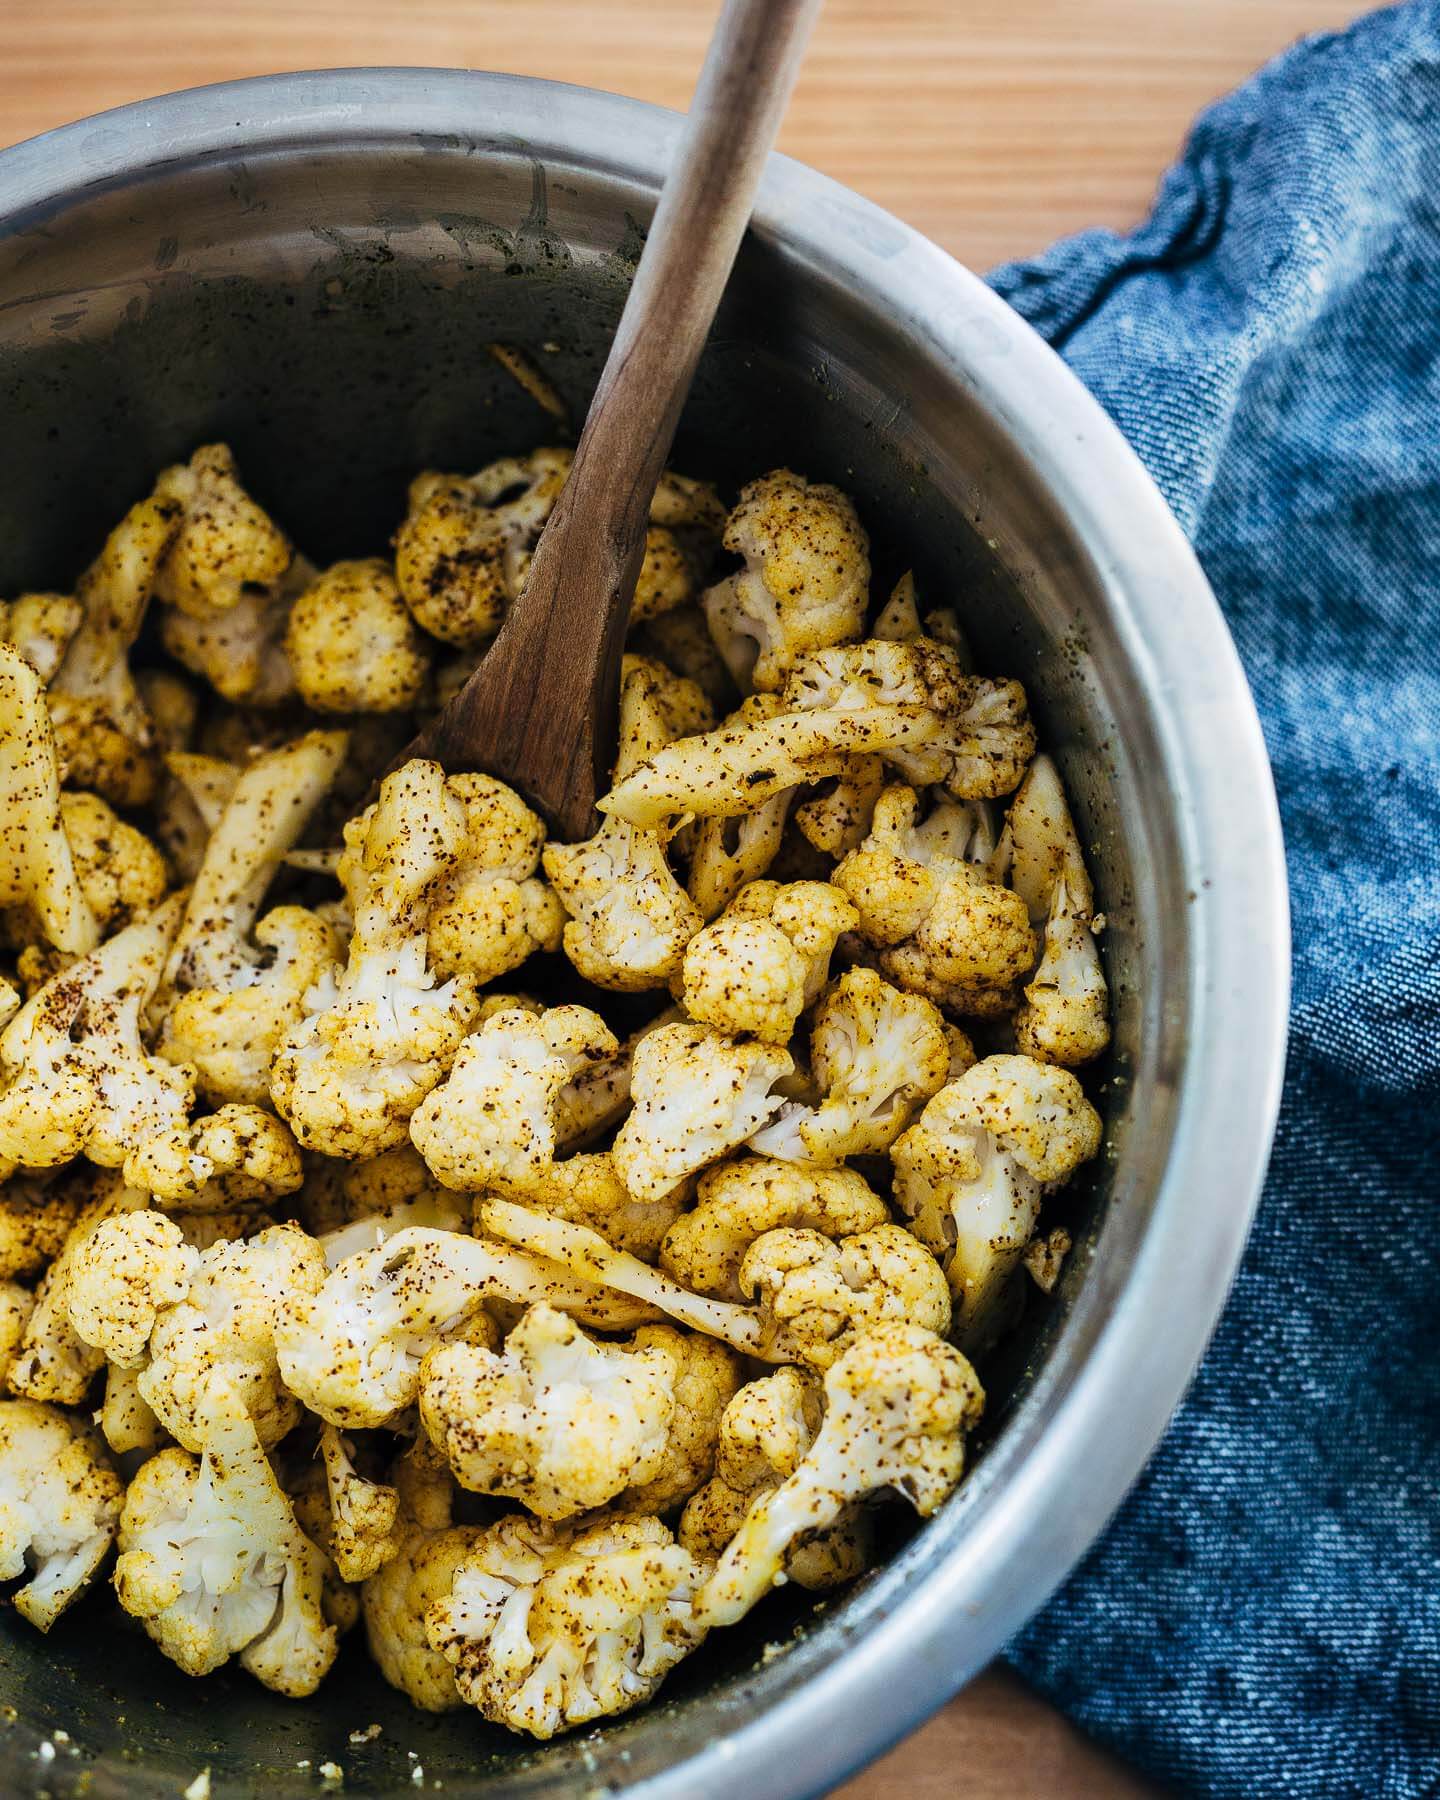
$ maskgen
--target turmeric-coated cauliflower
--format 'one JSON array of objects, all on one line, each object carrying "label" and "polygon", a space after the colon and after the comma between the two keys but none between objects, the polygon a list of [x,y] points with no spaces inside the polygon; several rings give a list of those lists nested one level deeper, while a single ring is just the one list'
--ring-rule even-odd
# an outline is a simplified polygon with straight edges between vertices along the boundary
[{"label": "turmeric-coated cauliflower", "polygon": [[838,939],[858,922],[855,908],[838,889],[826,883],[754,881],[742,888],[723,916],[690,940],[682,967],[681,998],[689,1017],[732,1035],[752,1035],[776,1044],[788,1043],[801,1013],[816,1000],[828,977],[831,954]]},{"label": "turmeric-coated cauliflower", "polygon": [[461,802],[465,816],[466,841],[457,864],[437,881],[431,897],[428,925],[429,959],[441,979],[465,972],[482,985],[507,976],[534,952],[559,950],[565,915],[559,898],[538,874],[545,837],[545,825],[510,787],[484,774],[461,773],[447,777],[447,790]]},{"label": "turmeric-coated cauliflower", "polygon": [[457,1567],[449,1594],[430,1605],[425,1618],[430,1642],[453,1665],[459,1695],[489,1719],[543,1740],[569,1727],[627,1710],[651,1697],[666,1674],[704,1637],[694,1622],[694,1598],[708,1572],[655,1517],[625,1516],[546,1525],[516,1513],[483,1530]]},{"label": "turmeric-coated cauliflower", "polygon": [[277,707],[295,696],[295,676],[284,645],[294,601],[316,583],[320,574],[305,558],[297,556],[277,583],[263,587],[246,587],[235,604],[223,612],[195,615],[169,608],[162,616],[162,641],[166,650],[189,671],[205,680],[223,700],[258,707]]},{"label": "turmeric-coated cauliflower", "polygon": [[291,549],[283,534],[258,504],[241,487],[233,454],[224,444],[199,447],[187,463],[165,469],[156,481],[154,497],[179,506],[177,528],[154,574],[154,597],[196,619],[229,611],[239,603],[249,588],[268,588],[283,576],[291,561]]},{"label": "turmeric-coated cauliflower", "polygon": [[74,597],[51,592],[30,592],[11,602],[0,602],[0,640],[14,647],[36,671],[42,683],[48,683],[57,671],[70,642],[83,622],[83,609]]},{"label": "turmeric-coated cauliflower", "polygon": [[597,1230],[617,1248],[653,1263],[667,1232],[681,1215],[690,1195],[690,1184],[683,1181],[669,1192],[654,1199],[638,1199],[625,1187],[609,1151],[579,1153],[549,1164],[526,1187],[522,1197],[527,1207]]},{"label": "turmeric-coated cauliflower", "polygon": [[388,564],[379,558],[337,562],[293,600],[285,630],[284,649],[299,693],[308,705],[324,713],[392,713],[410,710],[422,695],[429,668],[429,653],[407,610]]},{"label": "turmeric-coated cauliflower", "polygon": [[300,1189],[305,1175],[300,1152],[289,1129],[271,1113],[251,1104],[229,1103],[198,1119],[177,1123],[139,1145],[127,1158],[124,1167],[126,1183],[148,1193],[162,1210],[182,1213],[213,1212],[267,1203]]},{"label": "turmeric-coated cauliflower", "polygon": [[29,1623],[46,1632],[95,1577],[114,1540],[120,1515],[123,1488],[94,1432],[58,1408],[28,1400],[0,1400],[0,1580],[29,1577],[12,1596],[12,1604]]}]

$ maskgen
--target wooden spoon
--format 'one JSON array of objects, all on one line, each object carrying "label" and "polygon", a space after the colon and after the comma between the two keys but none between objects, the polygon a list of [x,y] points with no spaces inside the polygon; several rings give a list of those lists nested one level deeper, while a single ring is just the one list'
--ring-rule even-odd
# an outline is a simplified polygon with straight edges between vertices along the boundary
[{"label": "wooden spoon", "polygon": [[513,785],[544,815],[557,838],[574,842],[595,830],[595,800],[606,785],[616,745],[619,674],[625,629],[644,551],[649,509],[698,360],[749,218],[768,151],[773,144],[820,0],[727,0],[706,57],[673,168],[669,174],[565,485],[534,553],[524,587],[475,674],[398,760],[428,756],[450,770],[481,769]]}]

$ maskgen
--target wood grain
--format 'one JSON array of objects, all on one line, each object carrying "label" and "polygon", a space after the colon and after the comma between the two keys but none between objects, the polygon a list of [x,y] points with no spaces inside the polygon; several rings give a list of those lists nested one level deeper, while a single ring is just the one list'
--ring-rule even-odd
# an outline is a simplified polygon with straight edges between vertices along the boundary
[{"label": "wood grain", "polygon": [[[1361,8],[1358,0],[829,0],[781,137],[781,146],[890,208],[975,268],[1036,250],[1056,236],[1094,223],[1122,227],[1136,221],[1195,112],[1301,33],[1340,27]],[[719,0],[330,0],[126,0],[0,0],[0,143],[12,142],[93,111],[173,88],[278,70],[387,63],[485,67],[601,86],[682,108],[687,102]],[[1006,1674],[986,1675],[901,1748],[841,1791],[841,1800],[1130,1800],[1156,1792],[1093,1747]]]}]

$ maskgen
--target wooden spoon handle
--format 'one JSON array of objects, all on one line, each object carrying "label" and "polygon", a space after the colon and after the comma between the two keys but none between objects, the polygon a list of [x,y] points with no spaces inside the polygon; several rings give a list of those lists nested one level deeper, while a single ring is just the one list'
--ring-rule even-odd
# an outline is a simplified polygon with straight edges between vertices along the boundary
[{"label": "wooden spoon handle", "polygon": [[[536,549],[525,586],[475,675],[409,752],[433,756],[448,768],[485,767],[516,781],[561,837],[582,838],[593,828],[593,800],[606,783],[615,746],[619,667],[626,624],[643,555],[649,509],[691,381],[750,215],[768,151],[773,143],[821,0],[727,0],[579,443],[571,473]],[[555,731],[554,709],[590,688],[591,703],[569,737]]]}]

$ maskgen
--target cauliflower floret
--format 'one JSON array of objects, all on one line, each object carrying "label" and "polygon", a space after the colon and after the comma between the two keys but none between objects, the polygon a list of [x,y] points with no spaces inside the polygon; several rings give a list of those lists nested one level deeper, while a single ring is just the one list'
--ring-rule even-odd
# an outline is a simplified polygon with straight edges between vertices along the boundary
[{"label": "cauliflower floret", "polygon": [[497,980],[519,967],[534,952],[559,950],[565,915],[558,897],[537,874],[545,839],[545,824],[508,786],[484,774],[464,773],[448,776],[446,787],[464,806],[467,838],[460,862],[437,882],[431,897],[428,932],[430,962],[441,978],[465,972],[482,985]]},{"label": "cauliflower floret", "polygon": [[118,1173],[91,1171],[75,1187],[81,1208],[36,1292],[36,1301],[5,1379],[11,1391],[30,1399],[66,1405],[81,1405],[105,1360],[103,1353],[82,1340],[74,1331],[69,1314],[70,1273],[85,1241],[107,1218],[143,1206],[145,1197],[125,1187]]},{"label": "cauliflower floret", "polygon": [[920,797],[909,787],[893,786],[880,797],[867,839],[836,868],[834,879],[859,908],[859,928],[868,943],[880,949],[880,968],[902,987],[963,1011],[990,1011],[992,996],[1003,1004],[1035,962],[1036,944],[1023,898],[985,875],[980,866],[994,851],[994,841],[978,802],[964,805],[942,798],[923,824],[917,824]]},{"label": "cauliflower floret", "polygon": [[722,1413],[741,1383],[741,1360],[728,1346],[700,1333],[684,1331],[664,1322],[639,1326],[630,1341],[637,1350],[660,1350],[672,1359],[675,1369],[673,1380],[674,1401],[661,1466],[649,1480],[629,1487],[615,1499],[614,1510],[659,1515],[680,1505],[713,1474]]},{"label": "cauliflower floret", "polygon": [[100,797],[79,791],[61,794],[60,813],[70,843],[81,887],[103,935],[119,930],[151,911],[165,894],[169,879],[163,855],[140,830],[122,820]]},{"label": "cauliflower floret", "polygon": [[235,461],[228,447],[219,443],[197,449],[188,463],[170,467],[157,478],[155,499],[176,503],[180,509],[177,529],[156,570],[153,588],[156,598],[197,619],[234,609],[249,588],[270,586],[282,577],[291,561],[291,548],[281,531],[240,485]]},{"label": "cauliflower floret", "polygon": [[429,892],[437,879],[454,869],[465,848],[465,813],[438,764],[416,758],[384,779],[377,802],[346,826],[340,876],[355,920],[348,962],[306,995],[307,1017],[284,1038],[271,1069],[271,1098],[303,1146],[334,1156],[374,1156],[404,1140],[412,1112],[444,1076],[475,1013],[474,983],[464,975],[437,986],[426,959]]},{"label": "cauliflower floret", "polygon": [[106,1368],[102,1403],[97,1418],[101,1433],[110,1449],[117,1457],[136,1452],[150,1454],[165,1442],[165,1434],[153,1411],[139,1393],[138,1380],[143,1366],[129,1369],[111,1362]]},{"label": "cauliflower floret", "polygon": [[241,768],[227,759],[167,748],[162,757],[164,771],[154,807],[156,837],[182,881],[193,881],[202,865],[209,838],[237,784]]},{"label": "cauliflower floret", "polygon": [[751,1135],[750,1145],[765,1154],[792,1161],[837,1162],[851,1155],[885,1151],[908,1123],[919,1105],[939,1089],[948,1075],[950,1051],[939,1012],[929,1000],[893,988],[869,969],[850,969],[834,982],[815,1009],[811,1039],[812,1077],[823,1096],[816,1107],[801,1101],[788,1101],[769,1126]]},{"label": "cauliflower floret", "polygon": [[1099,1149],[1103,1125],[1073,1074],[1020,1055],[1000,1055],[980,1061],[934,1096],[917,1121],[894,1145],[895,1199],[911,1220],[916,1234],[941,1260],[957,1303],[959,1327],[969,1345],[984,1341],[1006,1285],[1036,1230],[1043,1192],[1062,1183]]},{"label": "cauliflower floret", "polygon": [[295,677],[285,651],[285,638],[295,600],[319,580],[319,571],[298,555],[280,580],[272,586],[245,589],[234,605],[222,612],[195,616],[176,609],[166,610],[161,623],[164,648],[187,669],[204,679],[224,700],[260,707],[278,706],[295,694]]},{"label": "cauliflower floret", "polygon": [[644,1311],[538,1258],[434,1228],[408,1227],[378,1247],[353,1254],[331,1271],[318,1292],[292,1295],[281,1307],[275,1329],[276,1349],[284,1385],[321,1418],[349,1429],[385,1425],[416,1400],[423,1357],[434,1345],[466,1328],[489,1298],[531,1304],[544,1301],[606,1329],[624,1329],[644,1319]]},{"label": "cauliflower floret", "polygon": [[326,1546],[343,1582],[365,1581],[400,1549],[403,1534],[398,1522],[400,1495],[396,1487],[366,1479],[354,1465],[354,1446],[334,1425],[326,1424],[321,1428],[320,1449],[324,1465],[330,1516],[330,1543]]},{"label": "cauliflower floret", "polygon": [[362,1249],[372,1249],[411,1225],[439,1230],[469,1232],[471,1220],[470,1197],[458,1195],[437,1182],[414,1147],[407,1142],[370,1160],[349,1162],[312,1158],[309,1175],[299,1201],[302,1223],[319,1241],[330,1269]]},{"label": "cauliflower floret", "polygon": [[602,812],[650,829],[673,817],[743,814],[788,787],[838,776],[851,755],[878,752],[913,786],[940,784],[958,798],[994,798],[1016,786],[1036,746],[1020,684],[961,675],[953,651],[931,640],[902,644],[871,639],[859,644],[823,650],[798,660],[784,688],[783,710],[766,720],[688,738],[656,750],[640,768],[625,773],[599,804]]},{"label": "cauliflower floret", "polygon": [[587,1062],[615,1054],[619,1041],[598,1015],[581,1006],[566,1005],[535,1015],[517,1008],[493,1014],[460,1048],[447,1078],[419,1105],[410,1122],[411,1136],[433,1173],[446,1185],[469,1192],[488,1188],[524,1193],[554,1164],[556,1150],[555,1096]]},{"label": "cauliflower floret", "polygon": [[162,1213],[142,1208],[105,1219],[77,1247],[71,1261],[66,1298],[71,1326],[80,1339],[123,1368],[139,1368],[146,1356],[152,1331],[161,1312],[186,1298],[201,1254],[187,1243],[179,1227]]},{"label": "cauliflower floret", "polygon": [[200,697],[196,687],[185,675],[167,668],[147,667],[133,671],[138,690],[150,715],[157,747],[165,754],[185,751],[194,736],[199,716]]},{"label": "cauliflower floret", "polygon": [[222,1377],[210,1379],[205,1399],[204,1455],[198,1458],[181,1449],[164,1449],[144,1464],[129,1485],[121,1515],[115,1585],[122,1608],[138,1618],[156,1645],[188,1675],[209,1674],[238,1653],[241,1665],[266,1686],[297,1699],[315,1691],[335,1658],[339,1634],[324,1621],[321,1597],[327,1559],[301,1531],[244,1405]]},{"label": "cauliflower floret", "polygon": [[118,807],[139,807],[151,800],[157,779],[154,728],[129,668],[128,655],[139,632],[159,568],[179,528],[183,510],[176,499],[153,496],[133,506],[107,540],[98,558],[80,578],[75,595],[83,619],[48,687],[48,703],[60,759],[70,783],[97,792]]},{"label": "cauliflower floret", "polygon": [[848,1506],[881,1489],[896,1489],[926,1518],[935,1512],[957,1485],[963,1470],[966,1433],[979,1421],[984,1392],[964,1355],[921,1326],[897,1322],[859,1337],[829,1371],[825,1380],[825,1414],[819,1433],[791,1475],[757,1499],[699,1595],[696,1612],[705,1625],[730,1624],[741,1618],[783,1574],[787,1553],[801,1536],[832,1527]]},{"label": "cauliflower floret", "polygon": [[795,809],[795,824],[806,841],[819,852],[839,860],[858,848],[870,831],[877,802],[885,788],[887,779],[883,759],[876,755],[857,755],[846,758],[832,782]]},{"label": "cauliflower floret", "polygon": [[849,498],[836,487],[813,483],[782,468],[747,484],[725,526],[724,548],[744,557],[744,569],[707,590],[702,601],[711,632],[736,682],[744,689],[779,690],[798,655],[859,637],[863,629],[870,580],[869,541]]},{"label": "cauliflower floret", "polygon": [[1095,1059],[1109,1045],[1108,988],[1096,944],[1093,890],[1057,769],[1049,757],[1038,755],[1011,805],[994,862],[1024,900],[1033,923],[1044,926],[1043,954],[1015,1019],[1018,1049],[1041,1060],[1075,1067]]},{"label": "cauliflower floret", "polygon": [[50,592],[31,592],[8,603],[0,602],[0,640],[13,646],[33,667],[43,683],[48,683],[56,673],[67,649],[83,621],[83,609],[73,597]]},{"label": "cauliflower floret", "polygon": [[178,1123],[132,1150],[124,1166],[126,1183],[149,1194],[162,1210],[186,1213],[220,1211],[265,1203],[300,1189],[305,1175],[299,1150],[286,1125],[256,1105],[230,1103],[199,1119]]},{"label": "cauliflower floret", "polygon": [[764,1233],[746,1250],[737,1279],[742,1293],[758,1302],[753,1307],[694,1293],[659,1271],[615,1249],[596,1233],[500,1199],[480,1207],[481,1224],[494,1236],[565,1267],[578,1279],[597,1282],[660,1309],[675,1321],[764,1360],[827,1368],[858,1332],[901,1316],[943,1331],[950,1320],[950,1290],[933,1256],[902,1226],[886,1223],[834,1242],[813,1230],[778,1228]]},{"label": "cauliflower floret", "polygon": [[29,1579],[11,1596],[16,1610],[39,1630],[46,1631],[93,1579],[110,1549],[120,1516],[123,1488],[96,1436],[79,1421],[56,1408],[27,1400],[0,1401],[0,1579],[11,1581],[28,1574]]},{"label": "cauliflower floret", "polygon": [[[666,985],[678,968],[686,944],[704,921],[675,877],[666,858],[666,838],[659,832],[636,829],[623,820],[606,819],[595,836],[579,844],[548,844],[543,854],[543,866],[569,919],[563,930],[563,949],[579,973],[598,986],[620,991],[638,991]],[[699,689],[657,665],[635,657],[626,659],[620,696],[618,779],[680,733],[702,728],[709,718],[708,704]]]},{"label": "cauliflower floret", "polygon": [[737,1302],[743,1298],[739,1272],[748,1249],[762,1234],[780,1227],[800,1227],[836,1239],[867,1231],[889,1220],[886,1205],[859,1173],[848,1169],[806,1168],[764,1157],[745,1157],[707,1170],[700,1178],[695,1207],[677,1217],[661,1245],[660,1266],[686,1288]]},{"label": "cauliflower floret", "polygon": [[677,1544],[658,1518],[629,1516],[548,1526],[517,1513],[484,1530],[455,1571],[451,1591],[427,1608],[426,1625],[431,1644],[453,1665],[459,1695],[488,1719],[543,1740],[563,1729],[626,1710],[652,1697],[667,1672],[702,1641],[693,1618],[693,1600],[709,1569]]},{"label": "cauliflower floret", "polygon": [[601,1059],[578,1072],[576,1078],[559,1091],[555,1103],[560,1146],[567,1153],[590,1145],[622,1120],[630,1105],[630,1087],[635,1049],[644,1038],[661,1027],[682,1020],[680,1009],[670,1006],[629,1034],[621,1043],[615,1055]]},{"label": "cauliflower floret", "polygon": [[300,695],[307,705],[326,713],[393,713],[411,710],[423,694],[431,656],[407,610],[388,564],[380,557],[336,563],[293,601],[285,631],[284,650]]},{"label": "cauliflower floret", "polygon": [[100,940],[100,927],[81,881],[61,801],[59,761],[41,680],[32,665],[12,646],[0,642],[0,822],[0,844],[6,845],[0,881],[0,906],[17,909],[23,942],[29,940],[28,922],[33,919],[38,930],[55,948],[77,955],[92,951]]},{"label": "cauliflower floret", "polygon": [[16,1176],[0,1186],[0,1278],[30,1280],[40,1276],[60,1251],[84,1204],[88,1182],[83,1173],[79,1179],[62,1177],[54,1186],[45,1179]]},{"label": "cauliflower floret", "polygon": [[566,1315],[543,1303],[527,1309],[499,1354],[468,1343],[443,1344],[430,1352],[421,1369],[420,1412],[423,1425],[463,1487],[516,1500],[542,1519],[559,1520],[605,1504],[627,1487],[651,1481],[661,1470],[674,1406],[675,1361],[660,1347],[639,1348],[591,1339]]},{"label": "cauliflower floret", "polygon": [[[689,1499],[677,1528],[678,1541],[700,1559],[714,1562],[739,1530],[753,1502],[793,1474],[819,1430],[823,1413],[822,1390],[818,1376],[790,1364],[744,1385],[726,1407],[720,1425],[714,1477]],[[808,1590],[822,1591],[859,1576],[868,1561],[871,1535],[865,1513],[857,1506],[843,1507],[834,1524],[789,1546],[783,1564],[785,1576]]]},{"label": "cauliflower floret", "polygon": [[689,1199],[689,1184],[682,1182],[669,1193],[651,1201],[634,1198],[621,1180],[609,1151],[577,1154],[550,1165],[524,1190],[524,1204],[550,1215],[593,1228],[618,1248],[651,1263],[656,1260],[663,1239]]},{"label": "cauliflower floret", "polygon": [[4,1376],[21,1344],[35,1305],[35,1295],[30,1289],[13,1280],[0,1280],[0,1380]]},{"label": "cauliflower floret", "polygon": [[[687,892],[705,919],[710,921],[727,908],[744,886],[767,873],[782,847],[786,820],[797,789],[785,788],[740,814],[699,818],[687,826],[683,841],[688,840]],[[770,720],[782,709],[778,695],[758,694],[748,697],[721,727],[727,731]],[[697,723],[691,731],[704,729]]]},{"label": "cauliflower floret", "polygon": [[774,1043],[787,1043],[801,1013],[816,1000],[828,977],[830,958],[837,940],[858,921],[855,908],[838,889],[822,882],[781,883],[754,880],[741,890],[725,914],[690,940],[682,969],[682,1000],[690,1017],[733,1035],[748,1033]]},{"label": "cauliflower floret", "polygon": [[573,458],[568,450],[540,449],[527,458],[504,458],[469,478],[426,472],[410,484],[407,516],[395,537],[395,569],[401,595],[416,621],[433,636],[460,648],[480,644],[495,635],[508,604],[519,594],[534,547],[564,484]]},{"label": "cauliflower floret", "polygon": [[683,1023],[660,1028],[646,1036],[636,1048],[632,1071],[632,1109],[618,1133],[612,1151],[615,1166],[630,1193],[641,1200],[656,1200],[673,1190],[682,1179],[738,1147],[781,1107],[781,1097],[772,1091],[777,1081],[792,1074],[795,1064],[787,1051],[759,1043],[736,1043],[702,1025]]},{"label": "cauliflower floret", "polygon": [[194,1094],[194,1072],[149,1055],[140,1034],[143,1012],[157,989],[185,900],[178,895],[49,979],[0,1034],[0,1063],[8,1082],[0,1096],[0,1153],[30,1168],[52,1167],[82,1153],[103,1167],[119,1167],[136,1144],[184,1118]]}]

